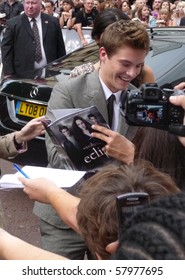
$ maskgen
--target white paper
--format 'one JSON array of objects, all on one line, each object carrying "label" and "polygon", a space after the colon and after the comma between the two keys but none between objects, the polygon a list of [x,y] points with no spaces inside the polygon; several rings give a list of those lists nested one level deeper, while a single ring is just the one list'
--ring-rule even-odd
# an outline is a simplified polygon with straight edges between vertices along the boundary
[{"label": "white paper", "polygon": [[[26,166],[25,166],[21,169],[30,177],[28,178],[34,179],[43,177],[48,179],[54,182],[58,187],[63,188],[69,188],[76,184],[85,174],[86,173],[85,171],[67,170],[61,169],[57,169],[44,167]],[[23,177],[23,175],[19,172],[18,172],[14,174],[4,174],[0,180],[0,188],[6,189],[17,188],[22,188],[24,187],[18,179],[18,177]]]}]

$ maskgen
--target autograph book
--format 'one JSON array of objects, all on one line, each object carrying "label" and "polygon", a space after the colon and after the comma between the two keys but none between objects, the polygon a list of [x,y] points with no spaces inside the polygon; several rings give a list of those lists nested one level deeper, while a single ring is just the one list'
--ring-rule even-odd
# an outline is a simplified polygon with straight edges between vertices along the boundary
[{"label": "autograph book", "polygon": [[[46,167],[28,166],[24,166],[22,169],[23,172],[27,174],[30,178],[34,179],[38,178],[43,177],[52,181],[59,187],[62,188],[68,188],[72,187],[82,179],[86,172],[74,170],[66,170],[51,168]],[[22,188],[24,187],[20,181],[18,179],[19,177],[23,177],[23,175],[19,172],[14,173],[16,174],[6,174],[1,177],[0,182],[0,189],[7,189]]]},{"label": "autograph book", "polygon": [[52,110],[55,120],[49,123],[44,123],[46,130],[54,143],[58,152],[67,154],[67,155],[77,170],[89,171],[95,169],[104,165],[108,163],[110,159],[102,149],[106,143],[103,141],[92,137],[91,134],[93,130],[91,126],[95,123],[109,128],[108,124],[106,122],[101,114],[98,110],[96,106],[92,106],[84,109],[64,109]]}]

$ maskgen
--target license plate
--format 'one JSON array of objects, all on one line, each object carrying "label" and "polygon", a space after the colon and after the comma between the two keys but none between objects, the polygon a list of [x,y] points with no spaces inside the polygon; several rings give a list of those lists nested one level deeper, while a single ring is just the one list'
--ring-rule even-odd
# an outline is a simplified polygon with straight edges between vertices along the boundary
[{"label": "license plate", "polygon": [[21,115],[33,118],[36,118],[45,115],[46,113],[47,106],[34,104],[32,103],[22,102],[18,101],[16,105],[16,115]]}]

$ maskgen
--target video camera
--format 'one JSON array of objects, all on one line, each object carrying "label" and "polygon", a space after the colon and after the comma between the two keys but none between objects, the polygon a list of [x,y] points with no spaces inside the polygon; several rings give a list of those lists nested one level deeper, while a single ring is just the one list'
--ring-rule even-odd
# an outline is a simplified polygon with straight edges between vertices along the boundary
[{"label": "video camera", "polygon": [[184,109],[180,106],[176,106],[169,102],[169,97],[172,95],[185,95],[185,91],[166,88],[161,88],[155,83],[151,84],[144,84],[138,89],[132,89],[127,91],[126,96],[126,100],[123,100],[121,106],[121,111],[123,112],[127,122],[130,125],[152,127],[160,129],[166,130],[177,135],[185,136],[185,126],[183,126],[184,113]]}]

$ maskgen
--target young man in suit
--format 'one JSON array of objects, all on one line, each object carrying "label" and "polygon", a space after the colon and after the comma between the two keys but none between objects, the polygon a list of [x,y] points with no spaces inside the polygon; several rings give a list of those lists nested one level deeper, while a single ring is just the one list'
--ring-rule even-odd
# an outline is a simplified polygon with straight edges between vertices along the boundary
[{"label": "young man in suit", "polygon": [[[54,88],[48,104],[47,117],[52,118],[51,110],[55,109],[72,108],[84,108],[95,105],[108,123],[108,118],[107,101],[111,94],[115,95],[113,120],[111,128],[125,136],[131,141],[135,135],[137,128],[128,126],[125,121],[125,118],[120,114],[119,105],[122,94],[127,88],[129,84],[140,72],[144,63],[145,56],[147,55],[149,48],[149,39],[147,31],[142,24],[124,20],[116,22],[109,26],[104,33],[101,39],[100,46],[100,70],[89,74],[82,75],[76,78],[67,80],[66,82],[58,83]],[[81,237],[64,224],[53,209],[48,205],[40,204],[36,203],[34,213],[40,217],[41,221],[42,247],[48,250],[62,255],[71,259],[83,259],[86,247]],[[46,146],[48,154],[49,166],[55,168],[62,168],[69,169],[70,163],[65,153],[59,155],[54,145],[47,134],[46,136]]]},{"label": "young man in suit", "polygon": [[[14,75],[19,76],[23,78],[34,78],[39,75],[35,71],[43,67],[48,63],[66,54],[65,47],[58,19],[43,13],[41,13],[41,0],[25,0],[24,5],[24,13],[14,18],[10,19],[7,23],[7,27],[5,33],[3,37],[2,46],[2,57],[4,77],[7,78]],[[37,39],[34,36],[33,27],[33,18],[35,21],[38,34]],[[38,61],[35,57],[37,49],[39,44],[40,58]]]}]

